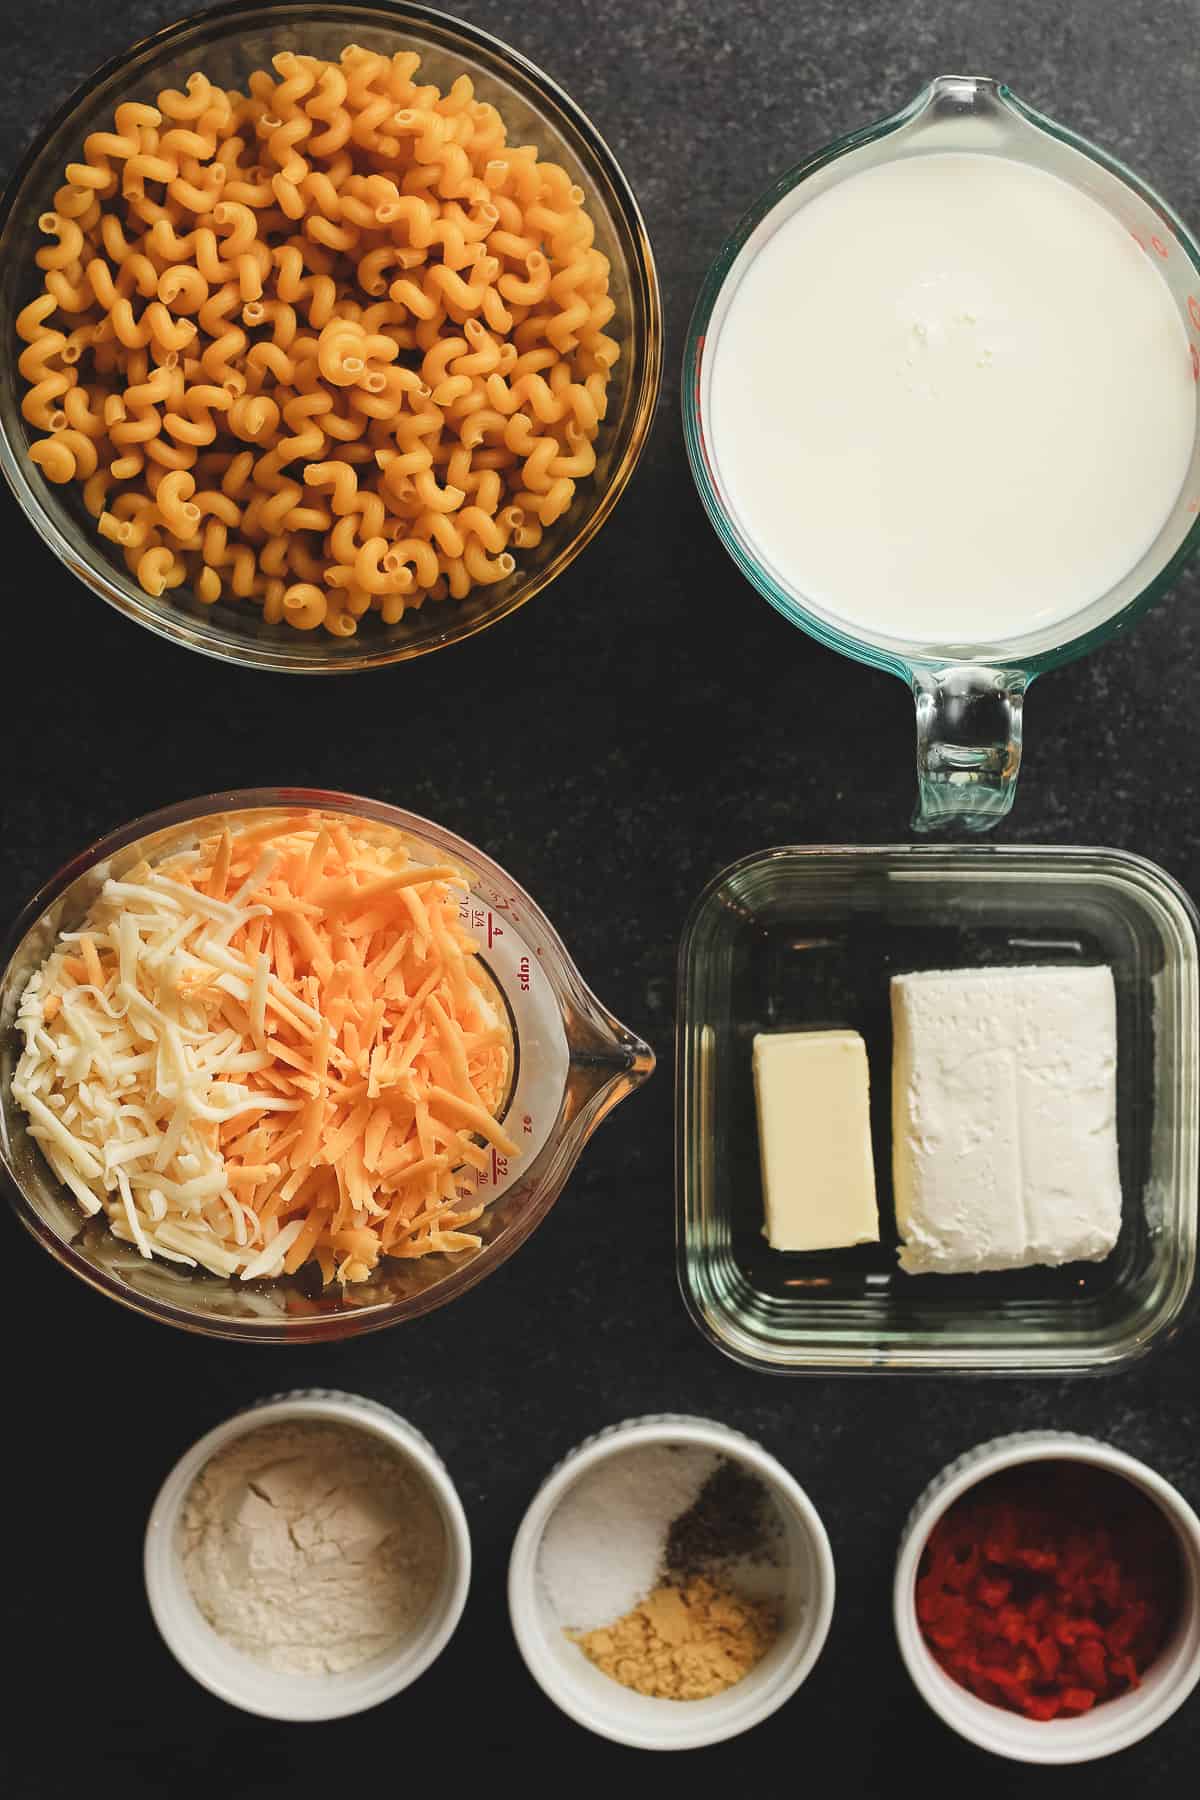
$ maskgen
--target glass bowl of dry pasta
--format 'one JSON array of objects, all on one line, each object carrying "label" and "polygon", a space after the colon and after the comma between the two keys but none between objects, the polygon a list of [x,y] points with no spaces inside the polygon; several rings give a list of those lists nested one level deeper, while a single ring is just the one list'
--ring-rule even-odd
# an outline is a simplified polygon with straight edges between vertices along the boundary
[{"label": "glass bowl of dry pasta", "polygon": [[538,906],[486,855],[437,825],[383,803],[320,791],[257,790],[204,797],[133,822],[82,853],[32,899],[13,931],[0,972],[0,1167],[21,1222],[73,1274],[144,1315],[212,1336],[272,1343],[341,1338],[417,1317],[458,1297],[507,1260],[549,1212],[594,1128],[654,1070],[653,1053],[596,1000]]},{"label": "glass bowl of dry pasta", "polygon": [[215,657],[283,672],[326,673],[380,666],[456,642],[513,611],[563,571],[607,519],[635,466],[651,422],[661,371],[661,312],[652,252],[635,199],[611,151],[580,109],[531,63],[479,29],[420,6],[240,1],[161,31],[100,71],[44,128],[9,186],[0,216],[0,465],[28,518],[62,562],[104,600],[152,631]]}]

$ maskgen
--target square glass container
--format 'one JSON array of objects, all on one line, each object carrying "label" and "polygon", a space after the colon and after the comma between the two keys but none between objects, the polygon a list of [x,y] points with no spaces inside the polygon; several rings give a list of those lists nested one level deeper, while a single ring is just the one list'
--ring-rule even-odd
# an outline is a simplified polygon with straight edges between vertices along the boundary
[{"label": "square glass container", "polygon": [[[1192,1287],[1197,1239],[1197,912],[1179,884],[1151,862],[1114,849],[942,845],[783,847],[748,856],[713,879],[692,910],[680,947],[678,1011],[677,1160],[679,1277],[685,1301],[701,1332],[736,1361],[774,1372],[937,1371],[1064,1374],[1114,1369],[1133,1360],[1177,1327]],[[1105,1261],[962,1276],[906,1274],[898,1267],[891,1176],[891,975],[920,969],[1100,963],[1112,968],[1117,999],[1117,1112],[1123,1215],[1119,1242]],[[762,1235],[763,1205],[751,1053],[756,1032],[833,1027],[856,1028],[865,1038],[871,1070],[871,1122],[880,1216],[881,1243],[831,1251],[782,1254]]]}]

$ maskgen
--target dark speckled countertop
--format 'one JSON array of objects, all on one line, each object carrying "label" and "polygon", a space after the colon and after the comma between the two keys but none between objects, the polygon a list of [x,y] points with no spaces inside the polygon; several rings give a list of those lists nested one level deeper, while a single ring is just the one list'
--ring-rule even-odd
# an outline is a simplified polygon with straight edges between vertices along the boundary
[{"label": "dark speckled countertop", "polygon": [[[458,1304],[407,1330],[284,1354],[190,1339],[129,1316],[58,1271],[8,1217],[0,1218],[5,1265],[6,1450],[1,1488],[7,1664],[0,1788],[12,1800],[111,1792],[146,1797],[372,1794],[431,1778],[445,1791],[557,1791],[587,1769],[640,1795],[670,1776],[700,1793],[885,1795],[899,1783],[935,1796],[1171,1796],[1196,1780],[1200,1695],[1151,1740],[1109,1763],[1052,1772],[1000,1763],[958,1741],[924,1709],[898,1663],[889,1618],[891,1560],[908,1506],[940,1465],[989,1435],[1038,1424],[1094,1432],[1147,1459],[1200,1503],[1200,1322],[1131,1373],[1084,1383],[917,1379],[773,1380],[738,1369],[704,1344],[682,1310],[673,1275],[672,1040],[675,944],[692,897],[721,865],[772,843],[903,839],[912,800],[911,704],[900,682],[841,660],[793,630],[747,588],[716,546],[687,474],[676,401],[684,328],[696,287],[728,228],[772,176],[839,133],[892,111],[938,71],[987,72],[1123,157],[1192,220],[1200,219],[1200,24],[1195,7],[1158,0],[897,0],[890,5],[821,0],[460,0],[459,11],[517,45],[571,91],[612,143],[641,199],[660,262],[668,326],[668,376],[650,448],[612,524],[558,584],[504,625],[447,654],[483,714],[459,749],[444,740],[433,662],[313,687],[214,665],[144,634],[88,595],[41,548],[4,494],[6,734],[0,918],[88,839],[141,811],[212,789],[264,783],[323,784],[381,796],[432,816],[484,846],[540,899],[606,1003],[656,1045],[661,1072],[599,1133],[550,1221],[504,1270]],[[838,1608],[824,1657],[796,1700],[752,1735],[670,1766],[588,1737],[556,1712],[527,1675],[511,1641],[503,1593],[507,1552],[521,1512],[545,1470],[582,1436],[623,1416],[665,1408],[710,1414],[757,1436],[798,1474],[827,1521],[839,1570]],[[160,1645],[144,1604],[139,1559],[146,1508],[165,1469],[198,1434],[255,1396],[307,1384],[337,1385],[387,1400],[435,1439],[460,1487],[475,1538],[476,1572],[465,1622],[444,1657],[409,1695],[353,1722],[308,1728],[272,1726],[229,1709],[196,1687]],[[1009,841],[1109,843],[1152,856],[1197,893],[1197,574],[1124,641],[1036,684],[1027,708],[1028,753]],[[0,10],[0,167],[11,170],[36,122],[101,62],[179,11],[179,0],[3,0]]]}]

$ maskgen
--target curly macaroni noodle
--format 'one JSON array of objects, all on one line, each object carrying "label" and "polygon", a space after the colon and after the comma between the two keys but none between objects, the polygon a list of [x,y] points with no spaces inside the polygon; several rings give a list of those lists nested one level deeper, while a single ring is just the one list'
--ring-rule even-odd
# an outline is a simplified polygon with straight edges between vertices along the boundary
[{"label": "curly macaroni noodle", "polygon": [[199,602],[251,601],[267,622],[350,637],[370,611],[395,624],[409,609],[503,579],[571,505],[577,481],[591,474],[618,342],[605,331],[616,310],[582,190],[531,146],[509,147],[502,117],[461,75],[446,92],[417,81],[417,54],[383,55],[349,45],[336,63],[283,51],[249,78],[247,94],[223,91],[198,71],[151,106],[129,101],[116,108],[113,132],[92,132],[39,226],[51,242],[36,254],[45,287],[18,315],[24,417],[39,435],[28,453],[50,482],[82,484],[84,504],[144,589],[155,597],[186,585]]}]

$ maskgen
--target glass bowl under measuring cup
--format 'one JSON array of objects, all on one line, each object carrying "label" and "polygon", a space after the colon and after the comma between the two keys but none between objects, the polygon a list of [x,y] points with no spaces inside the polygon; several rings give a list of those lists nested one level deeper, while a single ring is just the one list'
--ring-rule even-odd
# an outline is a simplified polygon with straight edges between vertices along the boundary
[{"label": "glass bowl under measuring cup", "polygon": [[[632,475],[648,435],[660,383],[662,348],[661,304],[653,253],[635,196],[611,149],[583,111],[537,66],[481,28],[424,6],[336,0],[237,0],[171,25],[108,62],[45,124],[15,172],[0,204],[0,439],[0,468],[25,515],[57,558],[101,599],[157,634],[224,661],[297,674],[347,673],[405,660],[463,640],[512,613],[564,571],[607,521]],[[389,626],[372,612],[351,638],[266,624],[249,602],[201,603],[187,587],[156,598],[144,592],[88,515],[76,483],[54,486],[28,459],[32,430],[22,418],[16,316],[41,286],[34,255],[44,241],[37,225],[89,133],[111,131],[114,107],[129,99],[148,101],[163,87],[180,87],[197,68],[227,88],[245,89],[248,76],[284,50],[333,59],[350,43],[384,54],[413,49],[421,55],[421,79],[448,88],[459,76],[469,76],[478,98],[499,108],[513,142],[536,144],[540,157],[562,165],[584,190],[597,246],[610,261],[610,293],[617,308],[610,330],[620,341],[592,475],[581,481],[572,506],[504,580],[472,588],[463,600],[428,603]]]},{"label": "glass bowl under measuring cup", "polygon": [[[0,973],[0,1162],[18,1218],[61,1263],[92,1286],[144,1315],[209,1335],[254,1342],[289,1343],[342,1338],[421,1316],[461,1295],[508,1259],[550,1211],[592,1132],[614,1107],[653,1073],[654,1053],[605,1009],[586,985],[549,920],[509,875],[475,847],[434,823],[390,805],[322,790],[259,789],[206,796],[135,820],[81,853],[33,897],[12,930]],[[77,927],[108,877],[119,878],[139,861],[161,862],[236,819],[240,826],[291,816],[353,821],[362,835],[393,843],[399,833],[415,861],[458,868],[466,888],[460,922],[478,942],[478,958],[507,1017],[513,1052],[508,1096],[498,1117],[524,1149],[512,1159],[490,1153],[486,1170],[471,1171],[472,1200],[486,1209],[471,1230],[483,1240],[478,1250],[381,1262],[366,1281],[321,1290],[310,1269],[267,1282],[243,1282],[144,1258],[110,1233],[103,1214],[89,1221],[45,1160],[11,1091],[21,1040],[13,1021],[29,977],[45,962],[60,932]]]},{"label": "glass bowl under measuring cup", "polygon": [[[800,210],[850,177],[899,161],[944,152],[984,154],[1048,173],[1100,206],[1134,237],[1161,277],[1184,329],[1193,385],[1186,405],[1194,416],[1200,362],[1200,250],[1180,220],[1155,193],[1115,159],[1027,106],[994,79],[939,76],[903,111],[841,138],[783,176],[739,224],[702,285],[685,350],[683,393],[685,436],[694,477],[713,526],[744,575],[786,618],[832,649],[902,677],[916,701],[918,802],[912,828],[922,832],[948,825],[974,833],[989,830],[1012,806],[1020,759],[1024,694],[1035,677],[1106,642],[1162,597],[1200,541],[1200,425],[1193,418],[1190,460],[1176,498],[1156,537],[1116,584],[1079,609],[1001,641],[924,641],[896,636],[838,613],[798,589],[758,546],[731,499],[712,429],[713,368],[720,334],[739,284],[771,238]],[[1104,307],[1104,294],[1079,294],[1080,307]],[[962,592],[970,594],[973,571],[968,561],[962,568]],[[982,407],[972,429],[988,431],[988,414]],[[1180,361],[1180,384],[1188,381],[1187,361]],[[962,443],[963,459],[972,456],[969,436]],[[806,429],[802,414],[796,421],[797,439]],[[1030,438],[1039,430],[1036,416],[1029,419]]]}]

